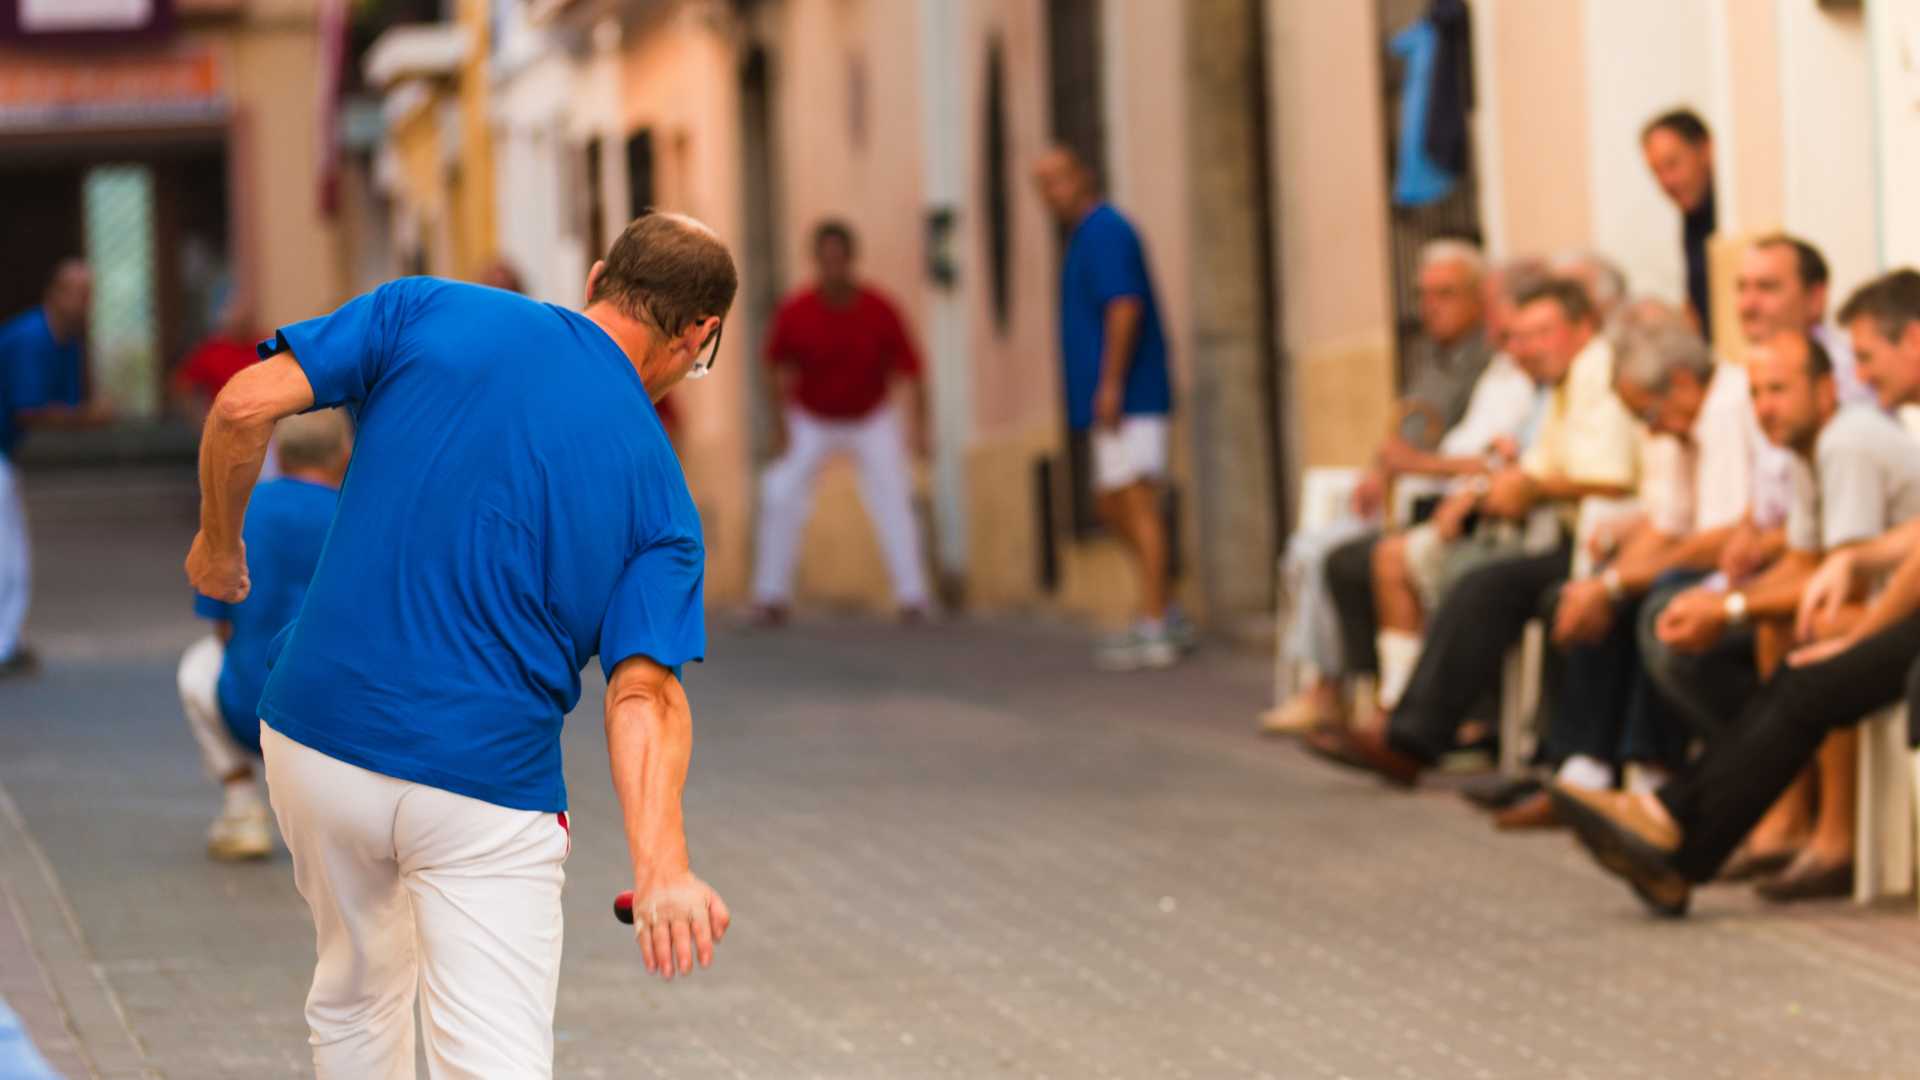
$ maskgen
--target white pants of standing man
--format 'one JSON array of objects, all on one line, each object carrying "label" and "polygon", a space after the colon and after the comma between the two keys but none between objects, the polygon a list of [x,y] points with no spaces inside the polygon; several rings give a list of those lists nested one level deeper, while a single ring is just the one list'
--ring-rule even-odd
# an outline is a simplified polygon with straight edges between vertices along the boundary
[{"label": "white pants of standing man", "polygon": [[196,642],[185,651],[177,672],[177,685],[190,730],[200,751],[205,771],[217,782],[251,764],[251,755],[235,739],[227,725],[219,699],[218,685],[225,661],[225,648],[218,638],[210,635]]},{"label": "white pants of standing man", "polygon": [[0,661],[10,658],[19,647],[30,601],[30,551],[25,512],[16,469],[4,455],[0,455]]},{"label": "white pants of standing man", "polygon": [[414,1077],[416,989],[420,998],[425,1053],[433,1080],[549,1079],[553,1074],[553,1019],[562,951],[562,889],[569,839],[564,815],[507,808],[362,769],[292,741],[263,724],[261,734],[272,805],[293,860],[296,885],[313,912],[319,957],[306,1011],[318,1080],[399,1080]]},{"label": "white pants of standing man", "polygon": [[774,605],[786,603],[820,468],[834,455],[851,454],[859,470],[862,495],[876,529],[898,604],[904,608],[926,608],[929,599],[913,505],[909,457],[897,409],[883,405],[865,418],[851,421],[823,420],[791,407],[787,412],[789,446],[786,453],[764,472],[762,483],[754,595],[757,603]]}]

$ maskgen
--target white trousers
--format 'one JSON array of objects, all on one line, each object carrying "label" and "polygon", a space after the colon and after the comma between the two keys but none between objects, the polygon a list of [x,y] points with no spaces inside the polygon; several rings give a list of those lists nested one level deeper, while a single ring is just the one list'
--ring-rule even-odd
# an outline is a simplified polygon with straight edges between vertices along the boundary
[{"label": "white trousers", "polygon": [[393,1080],[414,1077],[416,989],[429,1072],[433,1080],[547,1079],[553,1075],[553,1020],[562,952],[563,861],[570,846],[564,817],[551,813],[514,810],[358,768],[292,741],[263,724],[261,731],[271,803],[293,860],[296,885],[311,907],[316,930],[317,966],[306,1008],[317,1080]]},{"label": "white trousers", "polygon": [[1317,675],[1329,679],[1347,674],[1338,613],[1326,580],[1326,560],[1335,549],[1362,536],[1376,526],[1351,515],[1314,529],[1301,529],[1292,536],[1285,554],[1285,577],[1291,606],[1285,644],[1288,658],[1311,665]]},{"label": "white trousers", "polygon": [[890,404],[857,421],[827,421],[791,407],[786,411],[790,445],[785,455],[768,467],[762,478],[754,593],[756,602],[776,605],[787,601],[803,535],[812,506],[816,479],[821,467],[836,454],[851,454],[858,466],[863,499],[876,529],[898,604],[904,607],[926,607],[928,592],[913,507],[908,455],[897,411]]},{"label": "white trousers", "polygon": [[16,469],[4,455],[0,455],[0,661],[11,657],[18,648],[29,607],[31,576],[29,540],[23,501]]},{"label": "white trousers", "polygon": [[218,682],[224,666],[225,646],[212,635],[193,643],[183,654],[177,674],[177,684],[189,728],[199,748],[206,771],[216,782],[251,764],[251,754],[234,739],[226,723],[218,695]]}]

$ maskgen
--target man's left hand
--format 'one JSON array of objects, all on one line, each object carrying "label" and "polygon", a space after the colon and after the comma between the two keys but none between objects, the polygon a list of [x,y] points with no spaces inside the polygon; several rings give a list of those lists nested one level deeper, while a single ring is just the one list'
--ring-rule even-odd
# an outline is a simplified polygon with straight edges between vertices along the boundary
[{"label": "man's left hand", "polygon": [[1709,588],[1694,588],[1678,594],[1661,613],[1656,624],[1656,633],[1661,641],[1677,651],[1697,655],[1710,649],[1720,640],[1726,625],[1725,594]]},{"label": "man's left hand", "polygon": [[1509,468],[1492,475],[1487,493],[1480,502],[1480,509],[1488,515],[1510,519],[1518,519],[1526,516],[1537,500],[1537,487],[1531,477],[1518,468]]}]

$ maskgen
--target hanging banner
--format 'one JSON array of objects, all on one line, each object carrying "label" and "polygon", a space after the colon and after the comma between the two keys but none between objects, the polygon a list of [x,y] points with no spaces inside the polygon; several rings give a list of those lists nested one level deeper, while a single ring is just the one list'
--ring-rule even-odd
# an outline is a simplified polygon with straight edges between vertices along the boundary
[{"label": "hanging banner", "polygon": [[172,28],[175,0],[0,0],[0,39],[26,40],[36,42],[104,42],[133,37],[144,37],[164,33]]},{"label": "hanging banner", "polygon": [[220,62],[210,51],[200,50],[186,53],[91,56],[84,58],[18,55],[0,58],[0,131],[31,129],[69,130],[86,128],[163,126],[220,121],[229,113],[229,97]]}]

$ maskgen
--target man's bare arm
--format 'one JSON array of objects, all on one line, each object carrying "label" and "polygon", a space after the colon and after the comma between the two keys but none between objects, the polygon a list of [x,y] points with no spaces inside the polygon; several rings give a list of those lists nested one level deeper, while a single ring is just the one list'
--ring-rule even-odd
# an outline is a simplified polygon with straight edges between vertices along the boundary
[{"label": "man's bare arm", "polygon": [[1736,590],[1746,595],[1749,618],[1793,618],[1797,612],[1801,591],[1820,564],[1820,556],[1813,552],[1790,549],[1750,583]]},{"label": "man's bare arm", "polygon": [[200,528],[188,557],[187,570],[191,584],[204,595],[229,603],[244,600],[249,588],[241,532],[246,506],[262,465],[274,425],[281,419],[312,407],[315,395],[305,373],[291,355],[283,352],[234,376],[215,401],[203,431],[199,463],[202,500]]},{"label": "man's bare arm", "polygon": [[613,783],[622,811],[635,880],[634,909],[637,934],[647,970],[671,979],[675,972],[691,974],[696,957],[702,967],[711,964],[714,944],[722,938],[731,919],[723,900],[691,872],[681,803],[692,750],[691,713],[683,688],[670,670],[641,655],[620,662],[608,683],[605,720]]},{"label": "man's bare arm", "polygon": [[1644,524],[1641,528],[1647,536],[1637,544],[1626,545],[1614,560],[1613,567],[1625,591],[1631,594],[1645,593],[1661,575],[1673,570],[1710,570],[1718,560],[1720,551],[1737,526],[1728,526],[1676,538],[1661,534]]}]

